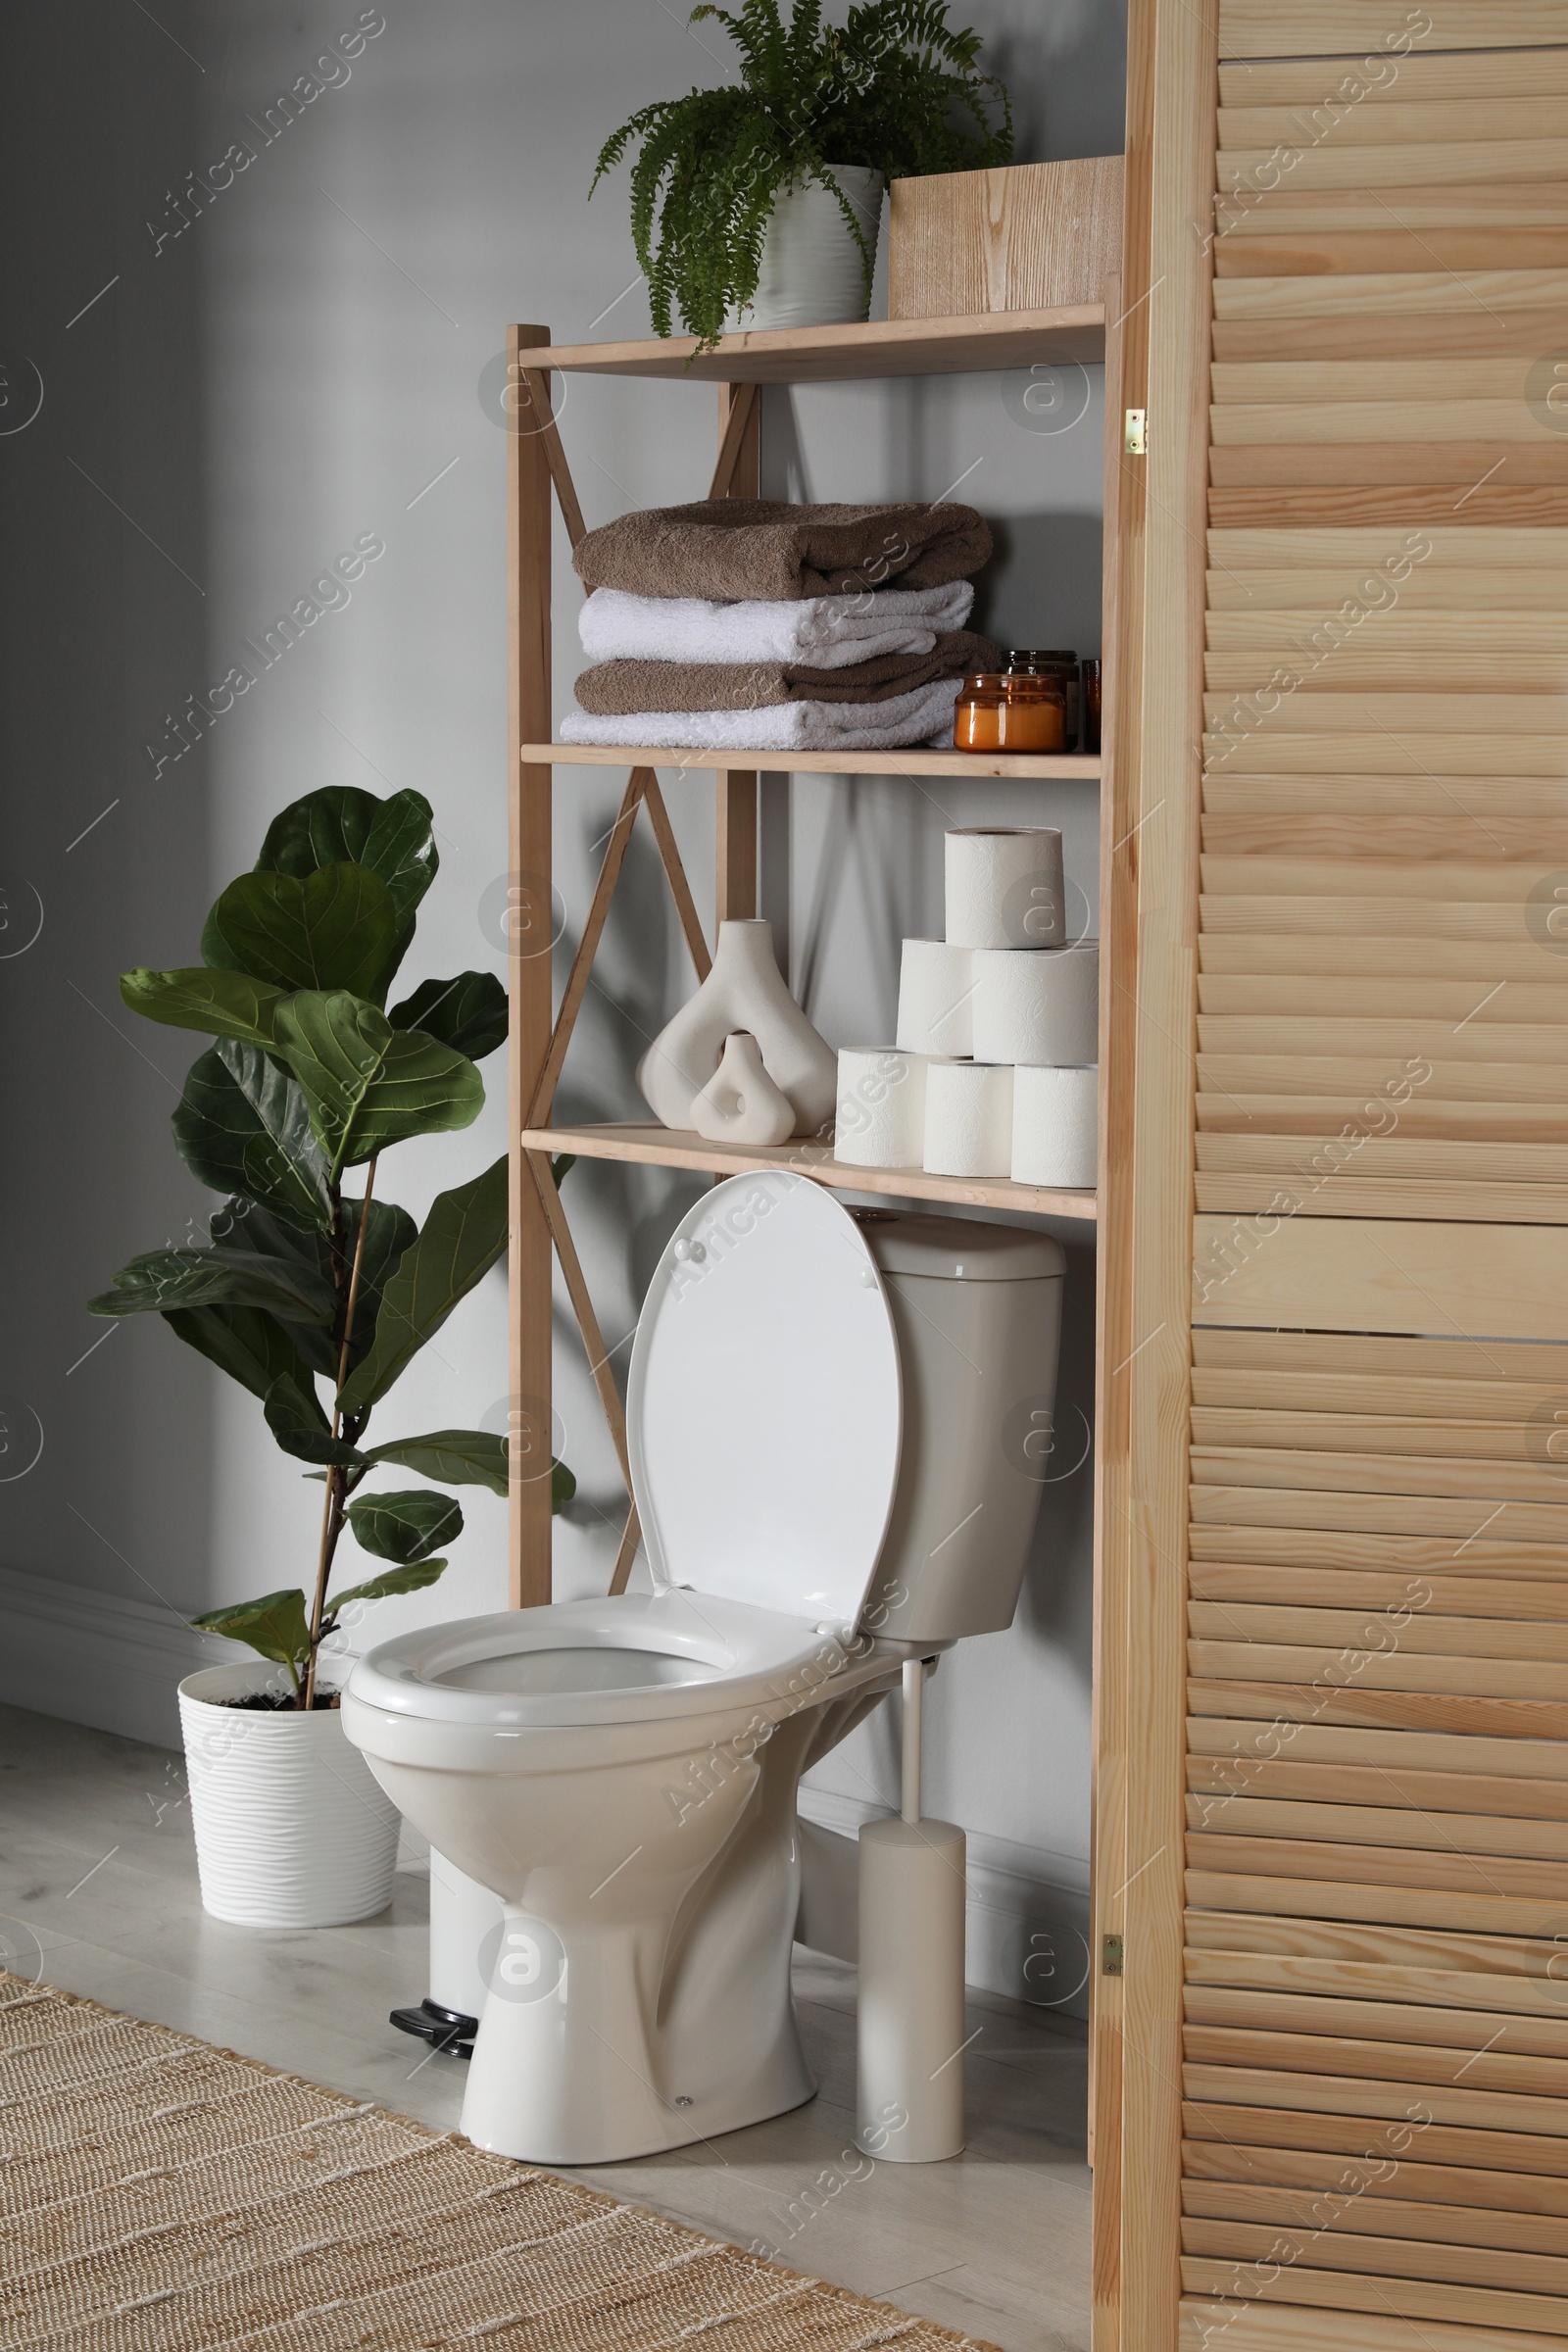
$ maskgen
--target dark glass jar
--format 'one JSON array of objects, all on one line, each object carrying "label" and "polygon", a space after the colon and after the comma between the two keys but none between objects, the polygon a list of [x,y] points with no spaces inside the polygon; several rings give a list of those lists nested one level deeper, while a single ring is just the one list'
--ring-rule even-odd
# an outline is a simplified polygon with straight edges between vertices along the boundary
[{"label": "dark glass jar", "polygon": [[1066,707],[1066,734],[1063,750],[1074,751],[1082,739],[1082,710],[1079,661],[1075,651],[1068,649],[1009,649],[1007,657],[1008,672],[1046,671],[1059,675],[1063,683]]},{"label": "dark glass jar", "polygon": [[956,706],[954,741],[956,749],[977,752],[1061,753],[1066,747],[1066,696],[1062,679],[1056,671],[1042,670],[972,673],[965,677]]},{"label": "dark glass jar", "polygon": [[1102,662],[1100,658],[1085,658],[1082,669],[1084,735],[1084,750],[1090,755],[1100,755],[1102,743]]}]

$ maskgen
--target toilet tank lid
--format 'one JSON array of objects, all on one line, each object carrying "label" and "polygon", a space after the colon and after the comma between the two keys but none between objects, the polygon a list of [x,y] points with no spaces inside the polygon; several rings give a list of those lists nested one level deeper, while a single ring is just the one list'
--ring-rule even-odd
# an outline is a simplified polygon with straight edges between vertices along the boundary
[{"label": "toilet tank lid", "polygon": [[853,1212],[878,1267],[883,1273],[955,1280],[1014,1281],[1062,1278],[1066,1261],[1061,1245],[1050,1235],[991,1223],[916,1213],[858,1209]]}]

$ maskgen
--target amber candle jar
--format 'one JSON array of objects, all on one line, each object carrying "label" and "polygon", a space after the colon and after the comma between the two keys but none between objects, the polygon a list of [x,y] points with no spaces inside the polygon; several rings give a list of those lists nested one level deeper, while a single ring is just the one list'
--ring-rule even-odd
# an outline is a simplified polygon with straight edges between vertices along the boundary
[{"label": "amber candle jar", "polygon": [[1066,747],[1066,693],[1060,674],[1046,670],[1008,672],[976,672],[965,676],[956,708],[954,740],[956,749],[977,752],[1061,753]]},{"label": "amber candle jar", "polygon": [[1060,675],[1066,699],[1065,739],[1063,749],[1070,751],[1077,749],[1082,739],[1083,729],[1079,660],[1075,651],[1068,649],[1009,649],[1007,659],[1008,672],[1044,671]]}]

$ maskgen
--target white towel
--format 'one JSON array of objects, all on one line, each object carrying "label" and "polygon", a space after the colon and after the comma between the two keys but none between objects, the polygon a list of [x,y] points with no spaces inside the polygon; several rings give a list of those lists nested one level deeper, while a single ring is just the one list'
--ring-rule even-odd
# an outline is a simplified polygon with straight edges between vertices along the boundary
[{"label": "white towel", "polygon": [[750,710],[704,711],[657,711],[598,717],[581,711],[568,712],[561,720],[560,737],[563,743],[633,747],[742,750],[868,750],[952,741],[953,710],[963,681],[953,677],[878,703],[830,703],[796,701]]},{"label": "white towel", "polygon": [[820,667],[836,667],[887,654],[918,654],[930,651],[938,635],[963,628],[972,607],[975,589],[969,581],[956,581],[931,590],[884,590],[797,601],[713,602],[694,599],[646,597],[606,588],[594,589],[580,610],[579,628],[583,651],[595,662],[623,658],[680,662],[797,662]]}]

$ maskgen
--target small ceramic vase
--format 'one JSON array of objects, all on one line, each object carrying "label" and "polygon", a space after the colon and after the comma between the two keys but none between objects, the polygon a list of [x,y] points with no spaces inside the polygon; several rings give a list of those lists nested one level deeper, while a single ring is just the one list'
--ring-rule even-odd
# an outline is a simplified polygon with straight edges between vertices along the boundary
[{"label": "small ceramic vase", "polygon": [[692,1124],[698,1134],[710,1141],[749,1146],[772,1146],[786,1141],[794,1132],[796,1115],[793,1105],[768,1075],[754,1036],[739,1030],[727,1038],[719,1066],[712,1079],[693,1099]]},{"label": "small ceramic vase", "polygon": [[696,1100],[717,1074],[732,1033],[743,1031],[754,1041],[766,1077],[791,1105],[794,1135],[814,1136],[832,1120],[836,1096],[837,1057],[788,992],[774,959],[771,927],[766,918],[721,922],[713,964],[708,978],[648,1050],[637,1068],[637,1084],[656,1117],[672,1130],[692,1129]]}]

